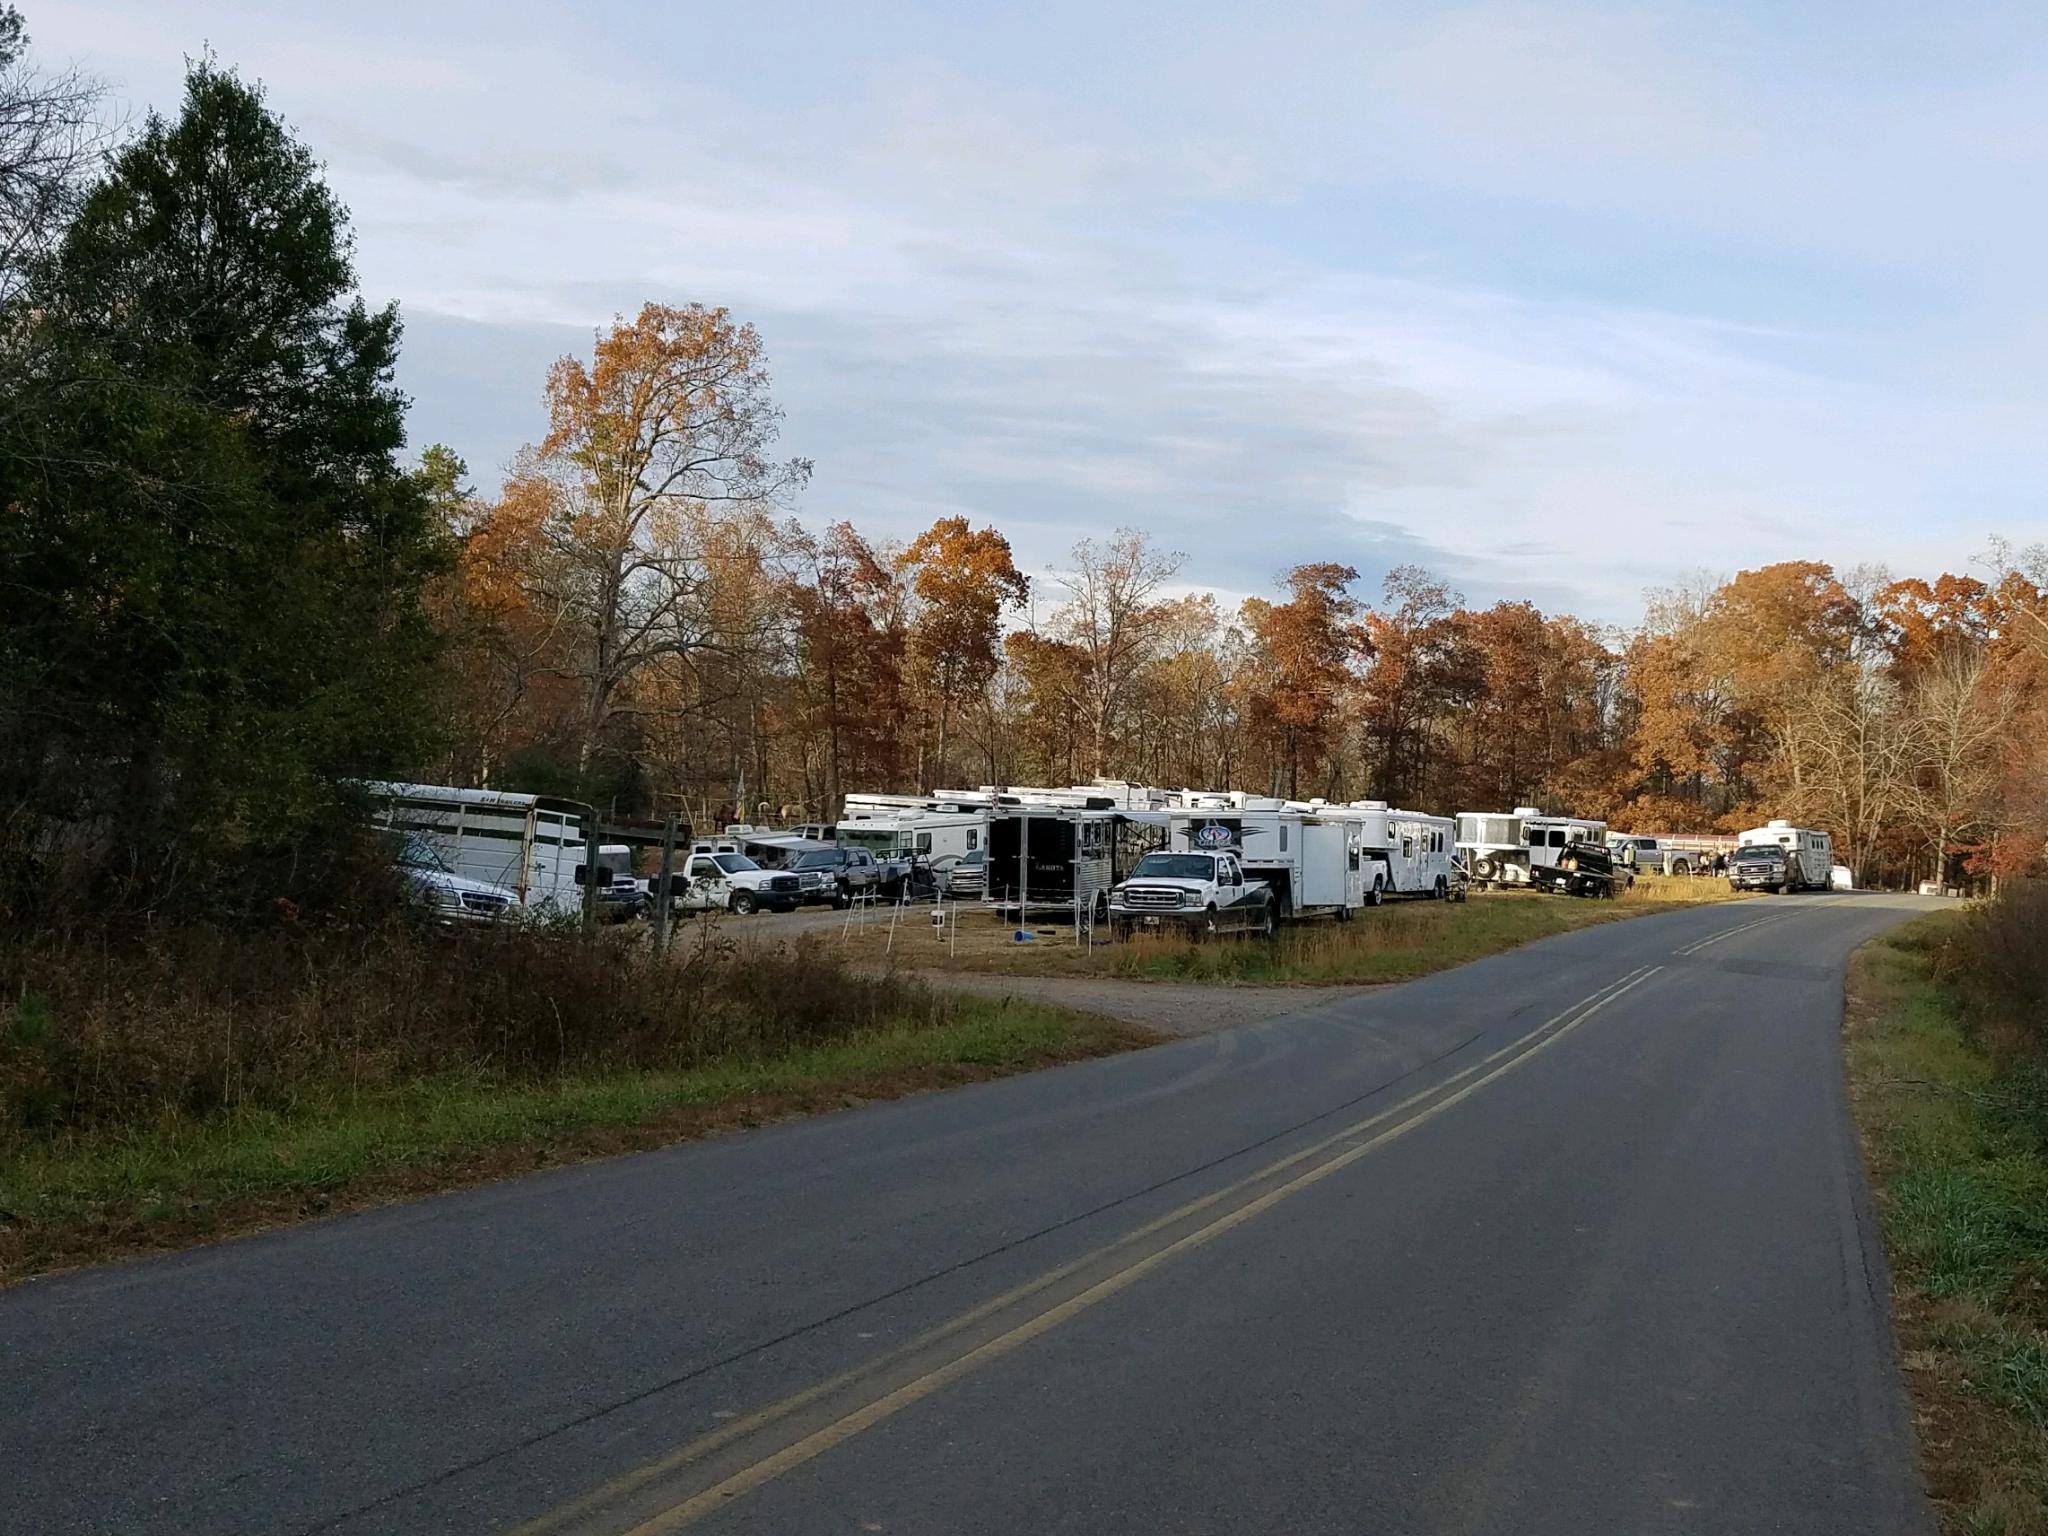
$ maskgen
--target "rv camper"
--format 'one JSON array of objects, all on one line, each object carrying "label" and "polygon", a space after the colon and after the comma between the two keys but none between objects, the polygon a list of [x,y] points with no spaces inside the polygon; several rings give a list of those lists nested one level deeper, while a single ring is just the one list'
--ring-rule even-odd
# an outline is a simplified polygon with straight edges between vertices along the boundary
[{"label": "rv camper", "polygon": [[[361,786],[371,799],[373,826],[423,842],[455,876],[487,883],[515,894],[521,907],[571,913],[581,910],[586,825],[595,821],[592,808],[579,802],[525,794],[435,785],[378,781]],[[608,882],[610,872],[600,865],[600,885]]]},{"label": "rv camper", "polygon": [[1528,884],[1531,869],[1553,866],[1569,843],[1605,841],[1607,823],[1584,818],[1545,815],[1535,807],[1524,806],[1509,813],[1463,812],[1457,816],[1457,850],[1464,858],[1473,881],[1478,884]]},{"label": "rv camper", "polygon": [[1834,861],[1831,837],[1825,831],[1795,827],[1786,819],[1772,819],[1766,826],[1740,832],[1738,848],[1775,845],[1786,852],[1785,891],[1811,888],[1826,889],[1830,886]]},{"label": "rv camper", "polygon": [[983,847],[988,823],[987,811],[935,811],[918,809],[860,812],[850,805],[848,819],[836,824],[836,842],[843,846],[865,847],[879,857],[907,858],[928,866],[943,860],[949,862]]}]

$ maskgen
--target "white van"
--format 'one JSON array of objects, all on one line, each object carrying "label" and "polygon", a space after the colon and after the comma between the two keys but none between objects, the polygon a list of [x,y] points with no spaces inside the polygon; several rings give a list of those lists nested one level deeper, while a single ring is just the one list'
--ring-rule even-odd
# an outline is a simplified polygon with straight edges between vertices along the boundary
[{"label": "white van", "polygon": [[570,800],[526,794],[435,785],[377,781],[361,785],[372,802],[372,825],[399,835],[420,840],[454,876],[511,891],[522,908],[548,910],[567,915],[581,912],[583,897],[578,872],[585,862],[584,825],[595,823],[592,807]]},{"label": "white van", "polygon": [[1825,889],[1831,887],[1834,858],[1831,838],[1828,833],[1814,829],[1794,827],[1787,819],[1772,819],[1766,826],[1740,832],[1737,847],[1777,845],[1787,852],[1787,891],[1810,888]]}]

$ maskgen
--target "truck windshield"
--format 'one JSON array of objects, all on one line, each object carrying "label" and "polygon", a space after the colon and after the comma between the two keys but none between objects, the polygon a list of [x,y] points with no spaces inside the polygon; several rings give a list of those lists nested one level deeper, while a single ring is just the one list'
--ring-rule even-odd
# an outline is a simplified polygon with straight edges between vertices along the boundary
[{"label": "truck windshield", "polygon": [[791,867],[797,870],[811,870],[837,867],[841,861],[836,851],[822,850],[801,855]]},{"label": "truck windshield", "polygon": [[743,855],[732,853],[714,855],[718,867],[728,874],[756,870],[761,867],[752,860]]},{"label": "truck windshield", "polygon": [[1214,861],[1210,856],[1198,854],[1180,854],[1155,853],[1145,855],[1138,863],[1133,872],[1134,878],[1170,878],[1204,880],[1211,878],[1214,872]]},{"label": "truck windshield", "polygon": [[1747,847],[1737,851],[1733,859],[1738,863],[1771,863],[1778,862],[1782,856],[1780,850],[1774,847]]}]

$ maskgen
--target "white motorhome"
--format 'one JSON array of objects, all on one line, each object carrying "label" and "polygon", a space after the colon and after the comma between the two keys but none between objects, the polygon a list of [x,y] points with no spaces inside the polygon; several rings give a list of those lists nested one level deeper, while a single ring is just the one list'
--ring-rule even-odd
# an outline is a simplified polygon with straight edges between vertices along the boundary
[{"label": "white motorhome", "polygon": [[371,802],[374,826],[423,841],[453,875],[513,892],[522,908],[572,913],[582,909],[582,886],[578,876],[586,861],[583,826],[595,822],[592,807],[575,801],[535,795],[437,785],[378,781],[361,785]]},{"label": "white motorhome", "polygon": [[1738,848],[1775,845],[1786,851],[1787,878],[1784,890],[1830,887],[1834,860],[1831,836],[1824,831],[1795,827],[1787,819],[1772,819],[1766,826],[1740,832],[1738,839]]},{"label": "white motorhome", "polygon": [[1245,874],[1268,889],[1276,917],[1289,920],[1324,912],[1346,921],[1357,907],[1370,903],[1371,877],[1361,829],[1348,819],[1327,817],[1303,805],[1238,793],[1206,795],[1182,792],[1180,807],[1167,812],[1167,847],[1178,852],[1236,853]]},{"label": "white motorhome", "polygon": [[1567,845],[1577,841],[1604,843],[1608,827],[1604,821],[1568,816],[1548,816],[1535,807],[1523,805],[1508,813],[1464,812],[1457,815],[1457,850],[1464,859],[1474,884],[1527,885],[1532,867],[1554,866]]},{"label": "white motorhome", "polygon": [[879,857],[901,857],[926,865],[952,861],[984,847],[989,816],[986,811],[938,811],[919,809],[870,810],[848,803],[848,818],[836,824],[834,840],[838,845],[864,847]]}]

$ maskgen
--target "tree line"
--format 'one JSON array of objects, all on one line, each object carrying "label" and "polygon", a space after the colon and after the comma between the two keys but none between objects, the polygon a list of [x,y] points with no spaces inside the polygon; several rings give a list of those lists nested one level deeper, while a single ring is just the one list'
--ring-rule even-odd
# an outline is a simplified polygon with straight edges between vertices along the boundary
[{"label": "tree line", "polygon": [[1641,625],[1624,631],[1510,600],[1477,607],[1431,572],[1399,566],[1374,587],[1342,561],[1299,564],[1234,609],[1188,586],[1180,552],[1134,528],[1080,541],[1056,570],[1026,573],[1000,529],[959,513],[903,540],[799,516],[813,464],[785,452],[763,338],[723,307],[649,302],[541,378],[532,439],[490,495],[446,445],[407,459],[397,311],[357,295],[347,219],[309,151],[242,79],[207,58],[190,67],[182,108],[106,145],[90,80],[36,71],[17,12],[0,6],[0,815],[0,901],[26,911],[60,888],[113,908],[310,899],[349,840],[351,781],[384,775],[571,794],[618,815],[829,818],[849,791],[1123,779],[1342,799],[1371,796],[1438,812],[1538,804],[1649,831],[1730,830],[1776,814],[1825,827],[1865,879],[2010,873],[2037,867],[2048,831],[2048,561],[2004,548],[1934,580],[1794,561],[1651,593]]}]

